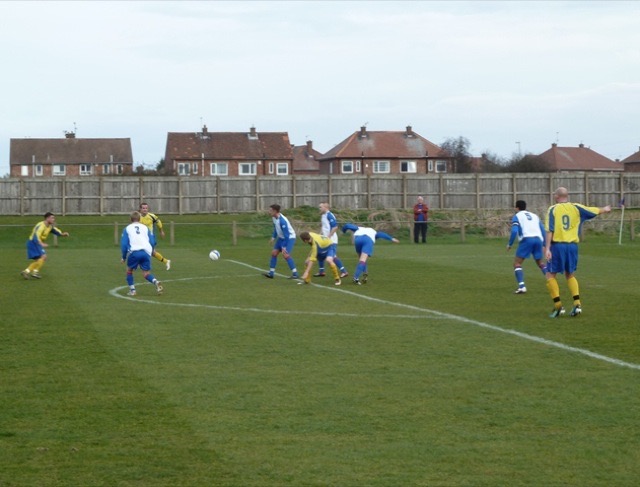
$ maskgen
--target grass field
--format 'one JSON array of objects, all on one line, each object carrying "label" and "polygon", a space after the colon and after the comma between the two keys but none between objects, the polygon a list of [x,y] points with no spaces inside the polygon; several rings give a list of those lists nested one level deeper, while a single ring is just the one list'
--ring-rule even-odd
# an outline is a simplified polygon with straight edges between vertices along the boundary
[{"label": "grass field", "polygon": [[[165,293],[159,297],[137,272],[138,296],[127,298],[123,267],[111,225],[66,225],[63,217],[57,224],[73,234],[51,250],[40,280],[23,280],[18,273],[26,266],[24,242],[36,219],[22,222],[25,226],[0,226],[2,327],[0,401],[0,487],[50,486],[633,486],[640,480],[640,425],[639,242],[618,245],[616,236],[591,236],[581,246],[579,277],[584,311],[580,318],[548,319],[552,305],[542,278],[531,261],[525,263],[528,294],[514,295],[513,252],[505,252],[506,239],[471,238],[466,244],[449,237],[432,238],[427,245],[377,243],[368,285],[358,287],[347,282],[337,289],[330,278],[315,279],[312,286],[299,286],[284,277],[289,271],[281,260],[276,280],[262,278],[269,256],[268,237],[242,238],[232,246],[228,226],[179,226],[174,247],[163,241],[158,248],[174,262],[170,271],[154,260],[154,272],[164,283]],[[351,272],[355,267],[355,254],[344,237],[339,252]],[[300,269],[308,248],[298,242],[294,254]],[[221,251],[222,259],[212,263],[206,256],[213,247]],[[567,308],[572,305],[563,279],[559,282]]]}]

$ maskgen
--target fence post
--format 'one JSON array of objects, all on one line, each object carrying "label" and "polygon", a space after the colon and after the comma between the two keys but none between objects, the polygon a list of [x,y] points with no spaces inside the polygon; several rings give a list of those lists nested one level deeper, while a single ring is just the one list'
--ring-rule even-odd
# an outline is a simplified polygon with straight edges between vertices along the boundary
[{"label": "fence post", "polygon": [[170,246],[173,246],[175,242],[175,225],[174,221],[170,221]]},{"label": "fence post", "polygon": [[461,223],[461,241],[464,242],[465,242],[466,238],[465,240],[466,225],[465,221],[462,220]]},{"label": "fence post", "polygon": [[232,222],[232,245],[235,246],[237,245],[237,222],[238,221],[234,220]]},{"label": "fence post", "polygon": [[61,185],[61,200],[62,216],[66,215],[66,186],[64,178],[60,181]]},{"label": "fence post", "polygon": [[116,246],[120,243],[118,241],[119,233],[119,226],[117,221],[115,222],[114,223],[114,243]]},{"label": "fence post", "polygon": [[221,213],[220,204],[221,200],[220,191],[220,176],[216,176],[216,211],[219,215]]},{"label": "fence post", "polygon": [[635,222],[633,217],[631,217],[630,220],[630,228],[631,240],[633,241],[635,238]]},{"label": "fence post", "polygon": [[296,178],[294,174],[291,177],[291,189],[293,206],[294,208],[298,206],[297,205]]}]

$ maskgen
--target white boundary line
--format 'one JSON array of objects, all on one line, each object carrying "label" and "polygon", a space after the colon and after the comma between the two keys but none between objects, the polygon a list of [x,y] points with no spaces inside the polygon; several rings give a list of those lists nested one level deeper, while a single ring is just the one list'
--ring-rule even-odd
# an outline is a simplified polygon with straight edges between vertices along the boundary
[{"label": "white boundary line", "polygon": [[[364,295],[337,287],[320,286],[316,284],[309,284],[323,289],[346,294],[362,299],[377,303],[401,308],[422,313],[427,313],[442,319],[448,319],[506,334],[530,341],[573,353],[577,353],[598,360],[618,366],[636,370],[640,370],[640,364],[633,363],[606,356],[589,350],[571,346],[558,342],[510,329],[504,328],[453,314],[441,312],[402,303],[395,302]],[[424,319],[424,315],[367,315],[359,313],[345,313],[275,310],[269,309],[192,304],[171,303],[161,302],[125,296],[118,294],[119,290],[126,289],[128,286],[121,286],[108,291],[113,297],[152,304],[191,307],[202,307],[238,311],[283,314],[300,314],[322,316],[332,316],[380,318]],[[239,265],[262,272],[260,268],[238,261],[227,259],[225,260]],[[181,281],[199,279],[211,279],[211,277],[202,277],[198,278],[190,278],[176,279],[171,281]]]}]

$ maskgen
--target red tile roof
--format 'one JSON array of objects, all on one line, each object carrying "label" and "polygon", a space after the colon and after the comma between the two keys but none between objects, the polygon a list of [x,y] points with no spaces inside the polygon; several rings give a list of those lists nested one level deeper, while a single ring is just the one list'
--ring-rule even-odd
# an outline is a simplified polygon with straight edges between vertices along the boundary
[{"label": "red tile roof", "polygon": [[323,154],[312,148],[312,142],[308,141],[306,145],[302,146],[293,146],[293,173],[312,173],[317,174],[319,171],[319,160]]},{"label": "red tile roof", "polygon": [[538,156],[548,162],[553,170],[560,171],[623,171],[624,167],[621,163],[613,161],[606,157],[581,144],[577,147],[559,147],[552,143],[552,147]]},{"label": "red tile roof", "polygon": [[407,131],[368,131],[363,126],[360,131],[355,132],[328,152],[322,156],[321,160],[327,160],[337,158],[379,157],[384,158],[423,158],[427,155],[430,157],[449,156],[438,146],[412,131],[411,127],[407,127]]},{"label": "red tile roof", "polygon": [[10,139],[10,164],[14,165],[35,162],[41,164],[58,164],[103,163],[109,162],[131,164],[133,163],[131,143],[130,138],[103,138],[105,139],[68,137],[61,139],[36,138]]},{"label": "red tile roof", "polygon": [[640,162],[640,150],[631,155],[621,161],[623,163],[635,163]]},{"label": "red tile roof", "polygon": [[204,127],[202,132],[191,132],[185,133],[169,132],[167,136],[166,154],[165,159],[169,161],[174,160],[198,160],[204,158],[211,160],[258,160],[262,159],[279,160],[292,160],[293,152],[287,132],[256,132],[254,128],[249,132],[210,132]]}]

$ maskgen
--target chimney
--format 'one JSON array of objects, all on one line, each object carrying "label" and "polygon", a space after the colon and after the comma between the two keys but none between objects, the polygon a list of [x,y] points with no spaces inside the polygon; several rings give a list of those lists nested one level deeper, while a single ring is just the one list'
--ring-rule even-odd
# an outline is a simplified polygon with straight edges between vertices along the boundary
[{"label": "chimney", "polygon": [[202,134],[205,135],[203,134],[208,134],[208,129],[206,125],[207,124],[203,125],[202,130]]},{"label": "chimney", "polygon": [[306,143],[307,151],[310,155],[311,154],[313,149],[312,144],[313,144],[311,140],[308,140]]},{"label": "chimney", "polygon": [[407,136],[411,136],[413,135],[412,126],[410,125],[409,124],[406,128],[406,134]]},{"label": "chimney", "polygon": [[65,138],[70,139],[74,139],[75,137],[75,132],[69,131],[65,131]]},{"label": "chimney", "polygon": [[582,143],[580,143],[579,146],[579,148],[584,148],[584,144]]},{"label": "chimney", "polygon": [[253,125],[250,129],[250,134],[248,135],[252,138],[256,138],[257,136],[256,129]]},{"label": "chimney", "polygon": [[557,142],[556,144],[555,142],[551,144],[552,148],[556,148],[557,146]]},{"label": "chimney", "polygon": [[363,138],[367,137],[367,133],[366,126],[361,126],[360,135],[361,138]]}]

